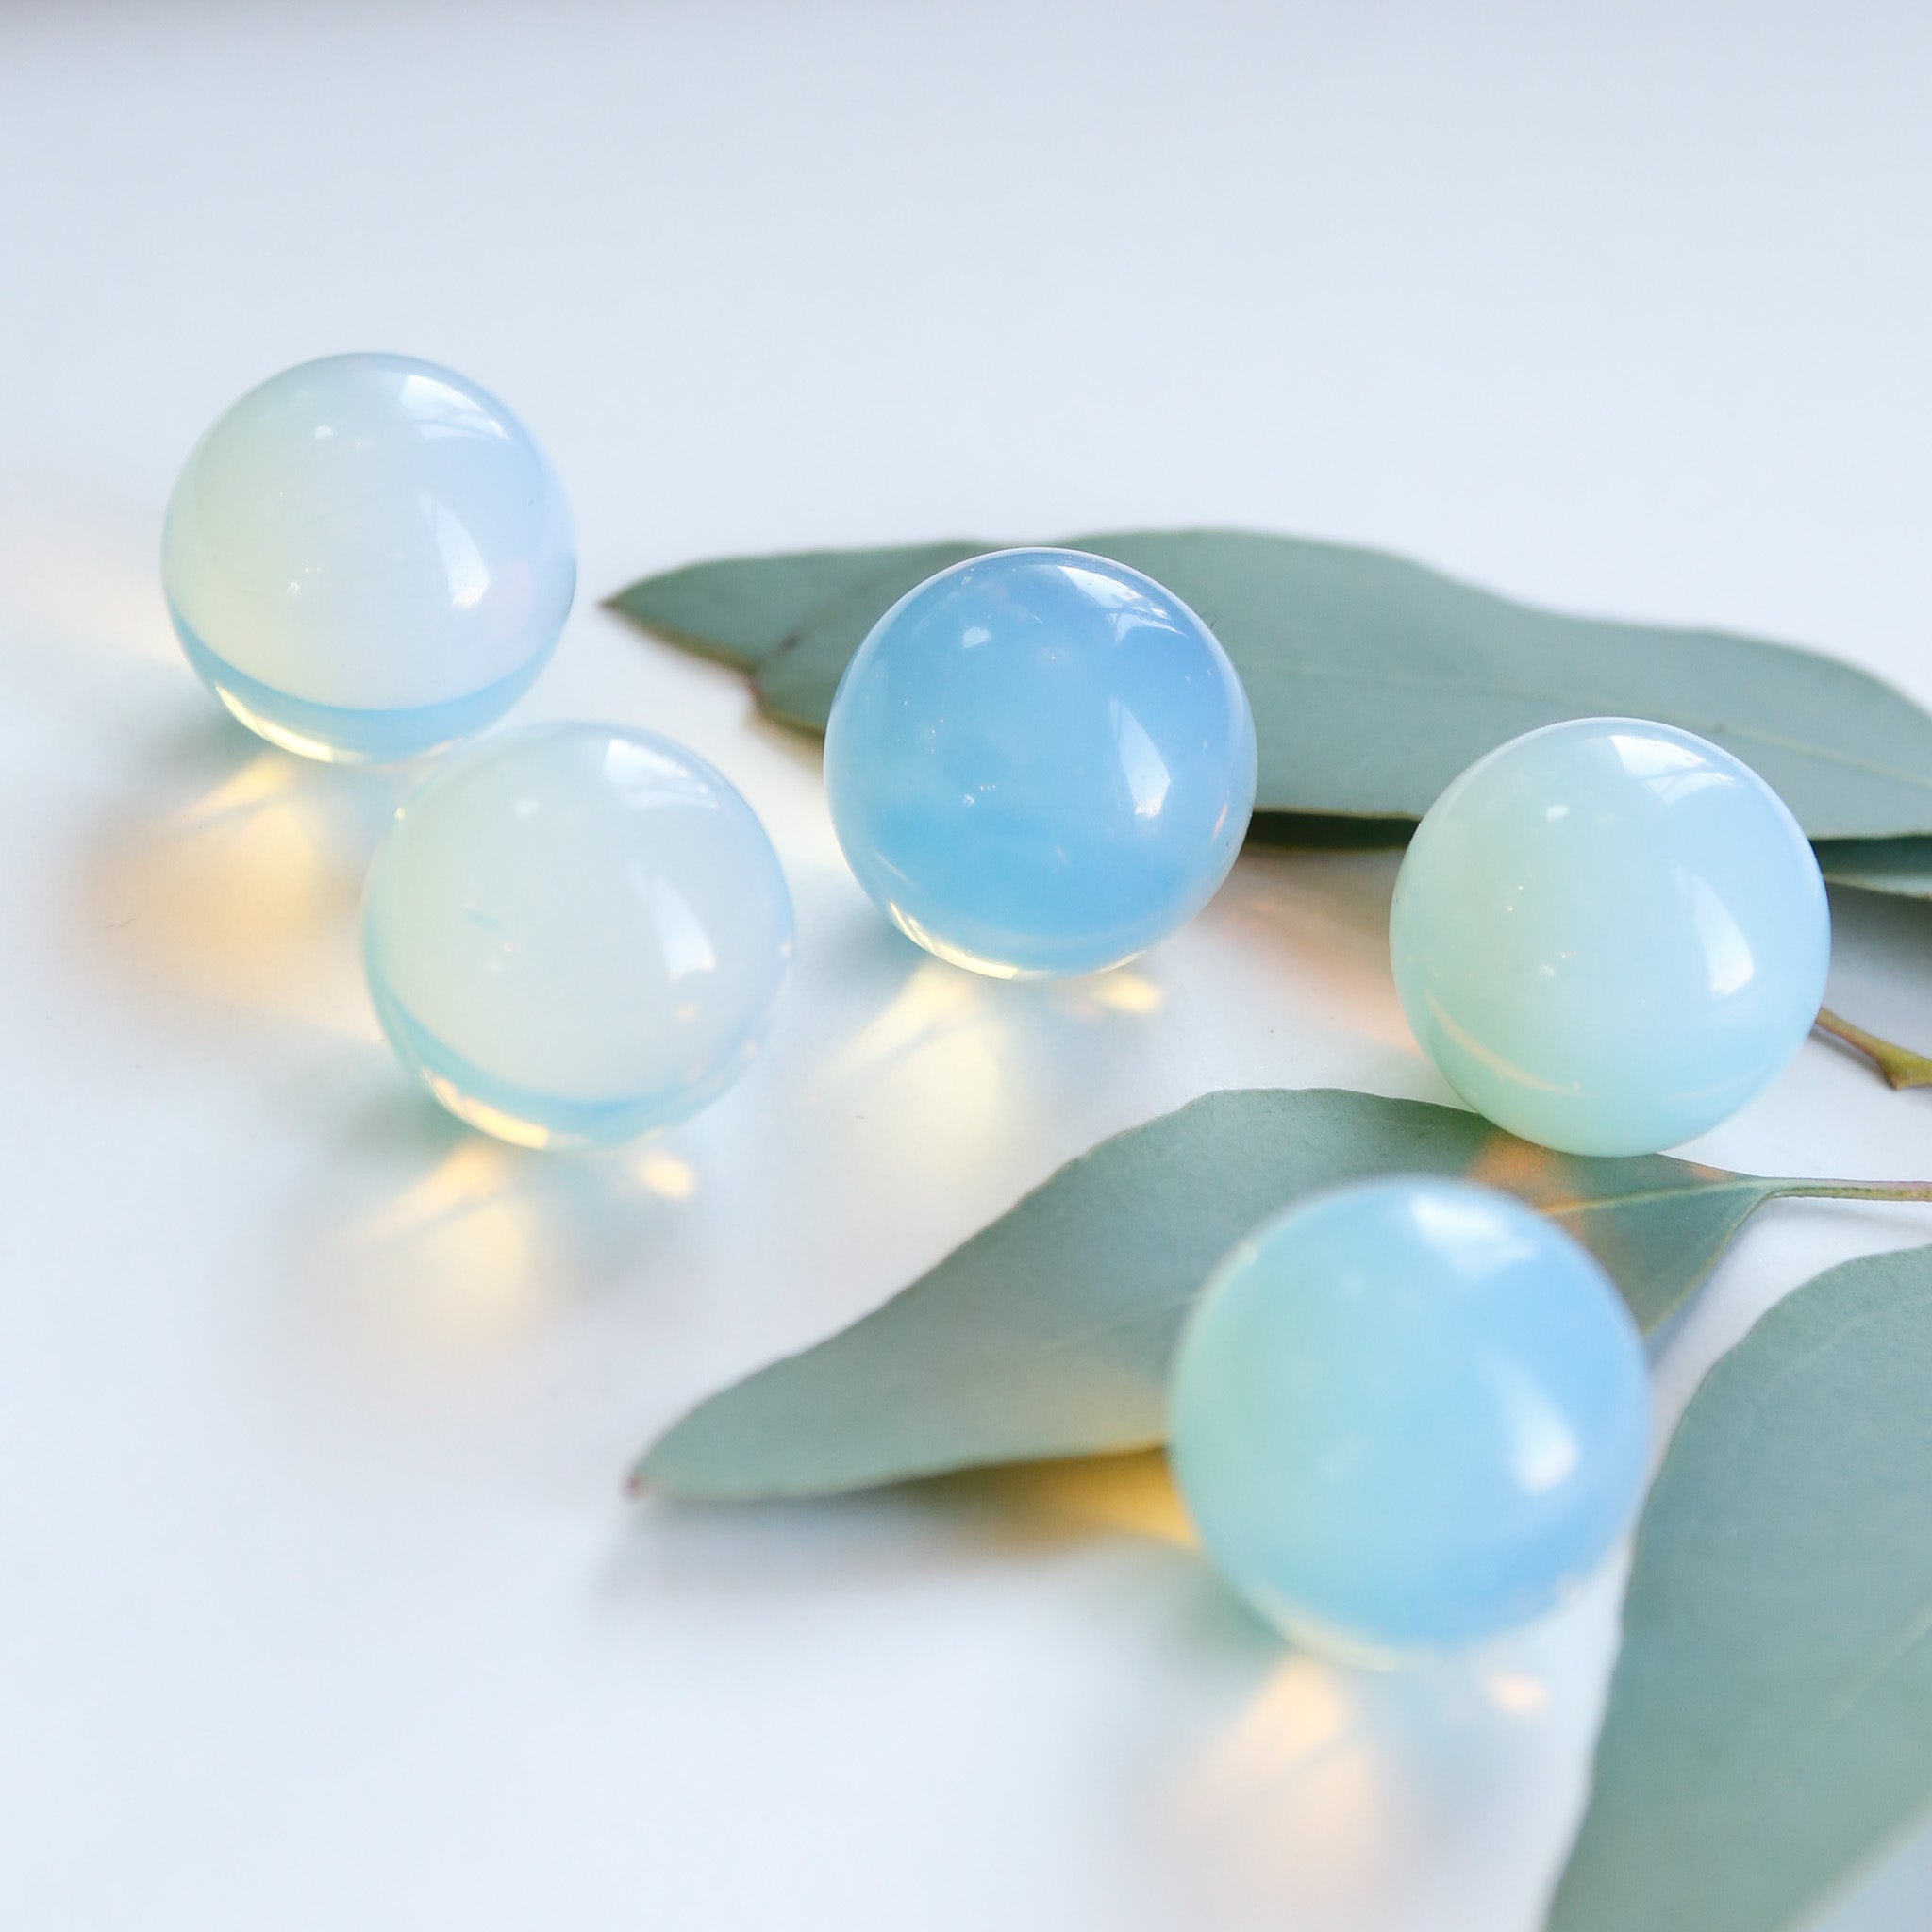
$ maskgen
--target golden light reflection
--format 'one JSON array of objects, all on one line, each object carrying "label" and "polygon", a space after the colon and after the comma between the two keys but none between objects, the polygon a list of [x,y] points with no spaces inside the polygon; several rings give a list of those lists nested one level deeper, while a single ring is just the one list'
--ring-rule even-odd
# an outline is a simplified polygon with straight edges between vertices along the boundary
[{"label": "golden light reflection", "polygon": [[343,749],[294,730],[264,716],[225,686],[214,685],[215,694],[237,720],[269,742],[293,754],[324,763],[358,764],[369,761],[363,754]]},{"label": "golden light reflection", "polygon": [[1561,1157],[1549,1150],[1498,1133],[1486,1141],[1468,1173],[1471,1180],[1511,1192],[1541,1207],[1549,1206],[1567,1192]]},{"label": "golden light reflection", "polygon": [[1248,1783],[1258,1774],[1274,1774],[1285,1767],[1300,1767],[1346,1738],[1354,1709],[1351,1697],[1337,1668],[1307,1656],[1293,1656],[1281,1664],[1215,1749],[1210,1764],[1217,1773]]},{"label": "golden light reflection", "polygon": [[417,1231],[485,1202],[508,1183],[513,1171],[514,1158],[488,1141],[464,1140],[454,1146],[428,1174],[362,1224],[360,1231],[369,1240],[389,1240]]},{"label": "golden light reflection", "polygon": [[997,1047],[1010,1037],[1012,1019],[979,981],[930,960],[919,966],[890,1005],[828,1062],[820,1076],[815,1100],[857,1085],[886,1080],[896,1101],[912,1100],[921,1117],[921,1131],[897,1144],[923,1170],[941,1170],[978,1157],[1004,1124],[1008,1084]]},{"label": "golden light reflection", "polygon": [[540,1123],[524,1120],[465,1092],[443,1076],[425,1070],[423,1077],[437,1100],[463,1123],[511,1145],[537,1151],[563,1144],[551,1129]]},{"label": "golden light reflection", "polygon": [[177,811],[170,823],[183,831],[199,830],[235,813],[247,810],[291,792],[299,769],[270,754],[261,752],[204,795]]},{"label": "golden light reflection", "polygon": [[1089,996],[1101,1006],[1114,1011],[1137,1016],[1149,1014],[1158,1009],[1165,1002],[1165,990],[1141,974],[1120,969],[1096,980],[1089,990]]},{"label": "golden light reflection", "polygon": [[983,976],[1000,980],[1038,978],[1045,975],[1024,971],[1017,966],[980,957],[955,946],[932,934],[912,915],[893,903],[888,903],[886,909],[893,921],[908,937],[941,961]]},{"label": "golden light reflection", "polygon": [[344,780],[265,748],[163,817],[131,816],[95,847],[81,879],[88,910],[111,958],[222,1003],[291,1017],[360,1040],[379,1039],[363,986],[357,938],[363,872],[387,814],[388,795],[360,782],[353,798],[342,791]]},{"label": "golden light reflection", "polygon": [[1013,1128],[1015,1110],[1041,1086],[1087,1062],[1091,1044],[1071,1045],[1089,1025],[1135,1024],[1164,1006],[1167,990],[1147,974],[1121,969],[1081,979],[997,992],[979,975],[958,972],[937,958],[921,959],[880,1011],[829,1051],[815,1072],[808,1105],[849,1108],[857,1116],[903,1124],[913,1130],[877,1137],[878,1157],[923,1174],[950,1172],[986,1158]]},{"label": "golden light reflection", "polygon": [[1488,1675],[1484,1688],[1489,1700],[1494,1707],[1509,1715],[1527,1718],[1541,1715],[1549,1704],[1548,1685],[1541,1679],[1522,1672],[1496,1671]]},{"label": "golden light reflection", "polygon": [[1166,990],[1146,976],[1122,966],[1093,976],[1055,983],[1047,995],[1057,1010],[1089,1024],[1116,1016],[1138,1018],[1156,1012],[1166,1001]]},{"label": "golden light reflection", "polygon": [[345,1264],[362,1326],[389,1352],[446,1363],[499,1355],[523,1341],[553,1304],[555,1256],[548,1254],[536,1207],[518,1187],[520,1157],[493,1141],[465,1140],[453,1146],[432,1171],[399,1197],[349,1228],[337,1260]]},{"label": "golden light reflection", "polygon": [[663,1149],[647,1147],[637,1162],[637,1175],[646,1191],[663,1199],[681,1202],[691,1198],[698,1190],[698,1174],[692,1164],[681,1157]]},{"label": "golden light reflection", "polygon": [[1197,1539],[1162,1452],[1158,1450],[1005,1466],[944,1478],[942,1486],[953,1494],[988,1504],[1026,1527],[1060,1534],[1125,1534],[1190,1548],[1197,1547]]},{"label": "golden light reflection", "polygon": [[1187,1834],[1207,1847],[1227,1882],[1272,1896],[1287,1890],[1308,1906],[1355,1896],[1374,1878],[1400,1829],[1400,1797],[1368,1737],[1354,1685],[1341,1668],[1305,1655],[1291,1655],[1278,1667],[1232,1726],[1195,1762],[1177,1793],[1177,1807]]},{"label": "golden light reflection", "polygon": [[[1623,1251],[1633,1236],[1615,1214],[1599,1210],[1603,1204],[1578,1191],[1572,1158],[1508,1138],[1499,1131],[1488,1139],[1468,1171],[1469,1179],[1511,1192],[1552,1219],[1571,1221],[1587,1216],[1589,1243],[1601,1260],[1615,1273]],[[1723,1179],[1719,1171],[1691,1164],[1692,1174],[1708,1179]]]},{"label": "golden light reflection", "polygon": [[526,1214],[515,1204],[500,1201],[445,1219],[370,1267],[357,1288],[371,1324],[391,1346],[415,1356],[441,1357],[492,1354],[512,1346],[529,1333],[548,1306],[549,1296]]},{"label": "golden light reflection", "polygon": [[[408,1374],[473,1382],[526,1359],[530,1344],[588,1294],[630,1274],[653,1230],[664,1230],[701,1186],[698,1170],[667,1144],[633,1146],[560,1160],[533,1156],[499,1140],[443,1131],[436,1138],[443,1152],[408,1186],[333,1215],[314,1255],[315,1274],[358,1351]],[[437,1117],[425,1106],[420,1125],[433,1127]]]},{"label": "golden light reflection", "polygon": [[832,1078],[839,1081],[861,1071],[870,1071],[924,1046],[947,1028],[983,1009],[984,991],[974,982],[934,961],[921,964],[882,1014],[866,1025],[832,1065]]}]

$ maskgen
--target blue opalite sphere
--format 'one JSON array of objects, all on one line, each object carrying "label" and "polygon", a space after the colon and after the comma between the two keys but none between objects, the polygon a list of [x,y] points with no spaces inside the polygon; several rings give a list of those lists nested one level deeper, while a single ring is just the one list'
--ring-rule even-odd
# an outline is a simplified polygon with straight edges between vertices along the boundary
[{"label": "blue opalite sphere", "polygon": [[842,851],[864,890],[908,935],[940,958],[1001,978],[1078,974],[1122,964],[1191,918],[1217,890],[1238,853],[1255,799],[1257,740],[1241,680],[1212,634],[1183,603],[1152,580],[1113,561],[1067,550],[1023,549],[990,555],[945,570],[912,591],[879,620],[846,670],[830,713],[824,760],[830,807]]},{"label": "blue opalite sphere", "polygon": [[556,473],[522,424],[494,397],[451,371],[401,356],[353,353],[296,366],[248,392],[210,427],[187,458],[168,506],[162,574],[173,622],[192,666],[236,717],[278,746],[344,763],[400,759],[449,743],[494,721],[528,688],[553,649],[572,602],[576,572],[572,522]]},{"label": "blue opalite sphere", "polygon": [[1596,1262],[1566,1234],[1513,1199],[1467,1183],[1402,1177],[1317,1194],[1262,1228],[1220,1266],[1184,1332],[1170,1390],[1171,1460],[1211,1560],[1264,1616],[1292,1636],[1345,1654],[1384,1657],[1461,1646],[1537,1617],[1588,1576],[1620,1539],[1633,1515],[1649,1451],[1650,1398],[1642,1345],[1625,1307]]},{"label": "blue opalite sphere", "polygon": [[755,1053],[785,974],[793,936],[789,893],[768,835],[741,795],[710,765],[668,740],[618,726],[583,724],[537,726],[457,755],[405,804],[375,854],[363,908],[365,968],[379,1021],[399,1057],[458,1118],[520,1145],[559,1147],[614,1142],[691,1113],[726,1088]]},{"label": "blue opalite sphere", "polygon": [[1401,1001],[1417,1041],[1469,1105],[1517,1135],[1563,1150],[1602,1156],[1657,1152],[1713,1127],[1768,1083],[1790,1060],[1812,1025],[1824,990],[1830,941],[1828,901],[1812,849],[1783,802],[1753,771],[1718,746],[1673,726],[1626,719],[1587,719],[1542,728],[1506,743],[1457,776],[1427,813],[1401,866],[1391,914],[1391,959]]}]

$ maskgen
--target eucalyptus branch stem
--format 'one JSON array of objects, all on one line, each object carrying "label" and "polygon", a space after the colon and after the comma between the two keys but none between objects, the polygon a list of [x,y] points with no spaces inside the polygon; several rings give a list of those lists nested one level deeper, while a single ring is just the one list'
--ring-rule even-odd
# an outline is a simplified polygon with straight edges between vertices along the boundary
[{"label": "eucalyptus branch stem", "polygon": [[1850,1199],[1887,1202],[1932,1202],[1932,1181],[1860,1183],[1818,1180],[1794,1182],[1779,1191],[1785,1198]]},{"label": "eucalyptus branch stem", "polygon": [[1827,1008],[1821,1008],[1816,1020],[1815,1027],[1870,1058],[1893,1090],[1932,1085],[1932,1058],[1898,1045],[1847,1021]]}]

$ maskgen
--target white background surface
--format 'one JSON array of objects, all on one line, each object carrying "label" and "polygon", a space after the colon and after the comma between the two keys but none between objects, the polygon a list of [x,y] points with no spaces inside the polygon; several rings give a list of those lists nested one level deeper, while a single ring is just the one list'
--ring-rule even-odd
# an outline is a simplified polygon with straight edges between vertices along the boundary
[{"label": "white background surface", "polygon": [[[1199,924],[1113,980],[1050,990],[962,977],[889,933],[841,869],[809,745],[755,721],[741,680],[628,632],[597,600],[647,570],[752,549],[1215,521],[1378,542],[1562,607],[1748,628],[1832,647],[1930,701],[1932,26],[1922,8],[713,5],[486,9],[10,7],[0,18],[0,1923],[30,1932],[689,1927],[1529,1932],[1576,1814],[1615,1623],[1615,1584],[1492,1656],[1403,1677],[1359,1677],[1286,1653],[1230,1607],[1174,1531],[1157,1469],[1064,1473],[788,1510],[680,1512],[623,1503],[619,1474],[651,1431],[714,1385],[862,1311],[1094,1139],[1219,1085],[1332,1083],[1446,1099],[1406,1039],[1382,954],[1391,860],[1253,854]],[[591,1162],[528,1157],[464,1134],[409,1091],[376,1036],[356,966],[358,876],[403,779],[300,765],[221,718],[171,641],[154,567],[165,491],[194,434],[243,387],[304,357],[386,345],[453,363],[502,392],[548,442],[575,502],[584,589],[558,658],[520,714],[628,718],[680,735],[736,777],[773,827],[799,901],[801,956],[769,1055],[733,1095],[662,1141]],[[1771,1092],[1697,1150],[1745,1169],[1867,1176],[1932,1174],[1932,1108],[1816,1040]],[[1781,1205],[1746,1235],[1659,1363],[1667,1409],[1768,1300],[1833,1259],[1932,1235],[1926,1212]],[[1841,896],[1834,1002],[1870,1024],[1932,1041],[1932,910]],[[1922,1926],[1932,1908],[1932,1850],[1920,1844],[1843,1911],[1838,1932]]]}]

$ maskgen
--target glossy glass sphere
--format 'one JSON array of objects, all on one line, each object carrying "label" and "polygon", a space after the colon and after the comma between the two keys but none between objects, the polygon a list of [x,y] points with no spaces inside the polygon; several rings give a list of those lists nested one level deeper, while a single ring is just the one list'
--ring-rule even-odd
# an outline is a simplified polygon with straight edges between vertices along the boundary
[{"label": "glossy glass sphere", "polygon": [[521,1145],[560,1147],[614,1142],[695,1111],[725,1088],[754,1056],[785,974],[792,941],[791,906],[778,861],[763,827],[737,791],[708,764],[668,740],[617,726],[577,724],[537,726],[456,756],[404,805],[377,852],[365,891],[363,957],[376,1013],[392,1047],[443,1105],[467,1123]]},{"label": "glossy glass sphere", "polygon": [[561,487],[541,450],[504,405],[462,376],[426,362],[387,354],[348,354],[296,366],[251,391],[213,424],[187,458],[168,506],[162,570],[172,621],[192,666],[235,716],[272,742],[313,758],[346,762],[398,760],[451,742],[496,720],[529,686],[554,649],[575,587],[575,535]]},{"label": "glossy glass sphere", "polygon": [[1589,719],[1547,726],[1503,744],[1457,776],[1431,808],[1405,856],[1391,908],[1391,960],[1402,1005],[1417,1040],[1454,1089],[1477,1111],[1522,1137],[1574,1153],[1624,1156],[1670,1148],[1717,1124],[1774,1078],[1807,1037],[1824,994],[1830,942],[1828,902],[1814,854],[1790,811],[1758,775],[1725,751],[1684,730],[1641,720]]},{"label": "glossy glass sphere", "polygon": [[1625,1307],[1594,1259],[1557,1227],[1507,1196],[1462,1182],[1402,1177],[1319,1193],[1263,1227],[1222,1263],[1190,1320],[1177,1355],[1170,1392],[1170,1452],[1175,1475],[1211,1559],[1237,1590],[1283,1631],[1344,1655],[1383,1657],[1464,1645],[1539,1616],[1588,1576],[1622,1537],[1636,1508],[1650,1441],[1650,1396],[1642,1344]]},{"label": "glossy glass sphere", "polygon": [[1124,962],[1187,921],[1212,896],[1237,856],[1253,806],[1257,777],[1255,728],[1241,680],[1214,637],[1186,606],[1145,575],[1096,556],[1032,548],[984,556],[939,573],[881,617],[846,670],[830,713],[824,762],[831,812],[844,855],[864,890],[908,936],[941,958],[999,978],[1088,974]]}]

